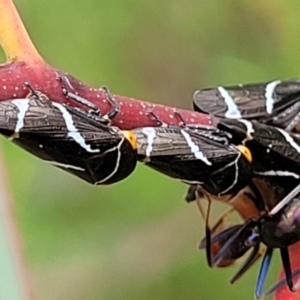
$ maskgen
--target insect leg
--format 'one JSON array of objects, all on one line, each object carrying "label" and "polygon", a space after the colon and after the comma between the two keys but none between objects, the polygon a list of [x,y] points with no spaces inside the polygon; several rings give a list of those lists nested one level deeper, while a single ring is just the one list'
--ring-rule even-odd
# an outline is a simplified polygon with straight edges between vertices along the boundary
[{"label": "insect leg", "polygon": [[231,236],[219,252],[215,257],[212,262],[212,265],[215,266],[219,264],[219,263],[226,254],[229,249],[230,249],[232,245],[245,231],[246,230],[254,224],[256,222],[252,219],[248,219],[235,234]]},{"label": "insect leg", "polygon": [[225,221],[228,217],[229,215],[235,211],[235,209],[233,207],[231,208],[221,215],[217,221],[214,225],[212,229],[212,232],[216,231],[218,227],[220,227],[223,222],[225,226]]},{"label": "insect leg", "polygon": [[147,115],[151,116],[157,124],[158,127],[168,127],[168,125],[159,119],[159,118],[153,111],[149,111],[148,113],[147,111]]},{"label": "insect leg", "polygon": [[112,120],[119,112],[120,114],[120,106],[118,102],[116,100],[112,95],[107,87],[103,86],[100,88],[103,89],[105,91],[106,95],[107,98],[109,102],[112,106],[112,109],[102,118],[106,117],[109,119],[107,120]]},{"label": "insect leg", "polygon": [[264,256],[263,259],[259,273],[259,274],[255,290],[255,297],[256,299],[260,299],[262,295],[262,291],[263,287],[266,277],[270,264],[273,252],[273,248],[272,247],[268,247]]},{"label": "insect leg", "polygon": [[297,186],[286,196],[267,214],[270,216],[272,216],[276,214],[286,205],[292,200],[293,200],[298,193],[300,193],[300,184]]},{"label": "insect leg", "polygon": [[113,128],[117,128],[112,126],[107,126],[107,119],[104,119],[96,115],[90,113],[77,107],[65,106],[66,108],[71,114],[76,115],[82,119],[85,119],[89,124],[93,124],[94,126],[106,131],[112,130]]},{"label": "insect leg", "polygon": [[230,283],[232,284],[236,282],[252,265],[256,262],[261,255],[259,252],[260,244],[261,243],[257,243],[253,248],[253,249],[245,262],[242,266],[232,278],[231,277]]},{"label": "insect leg", "polygon": [[[263,299],[268,296],[275,292],[278,289],[282,287],[287,283],[286,278],[284,278],[275,284],[265,292],[262,294],[260,299]],[[300,268],[298,268],[292,272],[292,278],[294,278],[300,274]],[[294,286],[294,287],[296,291],[299,287],[299,283],[300,285],[299,278],[297,282]]]},{"label": "insect leg", "polygon": [[[179,111],[174,110],[174,115],[176,115],[180,122],[179,125],[181,127],[193,130],[196,130],[215,131],[217,130],[217,127],[213,125],[209,125],[193,124],[187,124],[182,116]],[[212,121],[214,121],[214,119],[212,115],[210,115]]]},{"label": "insect leg", "polygon": [[282,260],[285,273],[286,278],[286,282],[290,290],[290,291],[294,292],[295,291],[293,283],[293,278],[291,268],[290,259],[288,249],[287,247],[282,247],[284,248],[280,248],[281,260]]},{"label": "insect leg", "polygon": [[205,250],[206,248],[206,256],[207,262],[209,267],[212,267],[211,261],[212,263],[211,250],[211,231],[209,225],[209,217],[211,205],[211,201],[207,194],[208,205],[206,213],[204,213],[203,208],[200,201],[202,201],[198,197],[196,201],[198,209],[202,217],[205,221],[205,229],[206,245]]},{"label": "insect leg", "polygon": [[187,125],[181,114],[176,110],[174,110],[174,115],[178,118],[180,122],[179,125],[181,127],[186,127]]},{"label": "insect leg", "polygon": [[209,225],[209,217],[211,206],[211,201],[208,196],[207,198],[208,200],[208,204],[207,211],[205,221],[205,235],[207,240],[206,249],[206,254],[207,260],[209,267],[212,267],[212,258],[211,253],[212,255],[211,246],[211,231]]},{"label": "insect leg", "polygon": [[120,108],[119,104],[111,94],[108,89],[109,88],[103,87],[101,87],[105,92],[109,103],[112,105],[112,109],[105,115],[104,116],[100,116],[100,110],[99,108],[90,101],[76,94],[69,91],[70,88],[73,88],[67,77],[58,76],[58,79],[61,80],[62,84],[62,91],[64,95],[68,98],[77,102],[85,106],[90,109],[89,114],[98,116],[101,118],[101,122],[104,123],[110,123],[111,119],[112,119],[120,112]]},{"label": "insect leg", "polygon": [[62,83],[62,91],[64,95],[68,98],[73,100],[91,109],[91,113],[98,115],[100,114],[100,110],[98,107],[88,100],[76,94],[69,91],[71,87],[72,90],[73,88],[71,84],[66,76],[58,76],[58,81],[59,79]]}]

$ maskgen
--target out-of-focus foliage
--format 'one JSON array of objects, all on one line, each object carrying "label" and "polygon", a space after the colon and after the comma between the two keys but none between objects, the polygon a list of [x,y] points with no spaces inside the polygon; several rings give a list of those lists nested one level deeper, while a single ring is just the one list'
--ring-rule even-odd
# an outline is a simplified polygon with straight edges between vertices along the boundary
[{"label": "out-of-focus foliage", "polygon": [[[193,204],[186,205],[182,199],[186,188],[183,184],[167,178],[142,166],[129,178],[113,186],[105,187],[93,187],[36,159],[8,142],[3,141],[11,188],[15,197],[18,216],[25,242],[26,252],[38,299],[106,300],[147,299],[253,299],[253,290],[258,270],[258,264],[233,287],[227,282],[236,268],[210,270],[206,265],[204,253],[196,250],[195,245],[203,234],[203,227]],[[76,1],[14,0],[33,40],[41,53],[49,63],[76,76],[94,86],[107,85],[112,92],[155,102],[190,108],[193,93],[197,88],[295,77],[299,76],[300,34],[299,1],[261,1],[239,0],[218,1],[192,0],[179,1],[139,0],[96,0]],[[271,278],[275,280],[278,266],[273,268]]]}]

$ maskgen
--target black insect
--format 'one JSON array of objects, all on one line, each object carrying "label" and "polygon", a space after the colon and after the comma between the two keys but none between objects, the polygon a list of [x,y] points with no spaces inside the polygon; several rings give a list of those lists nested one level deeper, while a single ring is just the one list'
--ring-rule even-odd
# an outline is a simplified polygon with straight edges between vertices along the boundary
[{"label": "black insect", "polygon": [[281,129],[259,123],[255,121],[222,119],[218,125],[219,129],[226,131],[230,135],[229,142],[239,145],[243,144],[250,150],[252,157],[253,176],[252,181],[261,193],[264,206],[264,210],[260,210],[263,217],[247,220],[244,225],[239,225],[216,234],[211,241],[208,228],[206,228],[206,235],[205,245],[207,253],[211,253],[210,243],[217,245],[217,254],[209,264],[218,266],[222,262],[242,256],[247,248],[254,248],[245,264],[233,278],[232,282],[236,281],[253,263],[257,257],[260,243],[264,243],[268,248],[264,258],[256,290],[256,296],[261,297],[262,289],[273,248],[280,248],[288,286],[293,291],[292,273],[289,262],[287,247],[300,240],[300,201],[297,197],[300,191],[299,179],[300,175],[300,141],[298,137]]},{"label": "black insect", "polygon": [[222,118],[241,118],[251,120],[256,120],[260,122],[286,129],[288,131],[293,131],[298,132],[300,128],[300,79],[281,81],[280,80],[264,83],[233,86],[204,89],[196,91],[194,95],[194,110]]},{"label": "black insect", "polygon": [[[171,177],[175,178],[192,185],[187,195],[188,201],[193,201],[204,195],[208,195],[211,199],[221,201],[229,204],[234,207],[241,217],[245,220],[252,217],[256,217],[267,208],[262,197],[266,194],[273,192],[274,188],[265,179],[255,178],[262,190],[259,189],[254,182],[254,178],[252,168],[252,155],[248,148],[240,145],[233,146],[230,142],[232,136],[225,133],[216,128],[211,128],[192,129],[187,126],[183,128],[173,126],[171,127],[151,127],[141,128],[133,130],[137,140],[137,151],[139,160],[154,169]],[[270,205],[273,206],[286,194],[278,194],[278,197],[271,201]]]},{"label": "black insect", "polygon": [[[247,250],[252,248],[252,251],[244,264],[231,280],[232,284],[243,274],[247,271],[252,264],[256,261],[259,256],[260,244],[264,244],[267,248],[262,261],[254,296],[258,299],[267,295],[280,286],[278,285],[263,294],[263,288],[266,277],[274,249],[279,248],[286,276],[286,282],[291,291],[294,291],[293,276],[299,273],[299,270],[292,272],[289,257],[288,246],[300,241],[300,201],[299,194],[300,188],[298,187],[273,208],[270,212],[264,214],[260,217],[255,219],[250,219],[243,224],[230,227],[214,236],[211,241],[211,244],[218,243],[218,253],[212,258],[212,265],[219,265],[222,261],[230,259],[234,260],[244,255]],[[202,249],[207,246],[207,240],[203,240],[200,245]]]},{"label": "black insect", "polygon": [[43,99],[35,92],[29,98],[8,100],[0,102],[0,133],[4,135],[23,148],[28,151],[51,164],[63,169],[90,183],[97,185],[102,184],[110,184],[121,180],[127,177],[134,170],[137,160],[135,149],[137,145],[134,137],[130,132],[122,131],[115,127],[107,126],[107,118],[99,117],[93,113],[88,113],[79,109],[69,107],[53,101]]},{"label": "black insect", "polygon": [[252,176],[251,161],[251,154],[246,147],[242,146],[225,145],[221,142],[215,141],[216,137],[209,138],[202,133],[188,130],[178,127],[146,127],[132,130],[137,139],[137,152],[139,160],[160,172],[189,184],[199,185],[209,193],[216,195],[223,195],[234,194],[243,188]]},{"label": "black insect", "polygon": [[[300,138],[282,129],[260,123],[256,121],[238,120],[223,119],[218,123],[218,128],[225,131],[231,135],[230,142],[238,145],[243,144],[249,149],[252,154],[252,161],[253,173],[256,178],[264,178],[268,180],[270,185],[276,190],[277,200],[266,206],[268,210],[272,209],[277,203],[299,184],[300,174]],[[270,195],[262,198],[265,199],[274,197]]]},{"label": "black insect", "polygon": [[[197,198],[197,203],[199,210],[200,214],[205,221],[206,226],[206,237],[202,239],[198,246],[199,249],[205,249],[207,254],[207,262],[210,267],[212,267],[212,261],[224,246],[230,237],[240,230],[242,225],[229,226],[228,220],[229,216],[235,211],[234,207],[224,213],[220,217],[211,229],[209,227],[209,208],[206,214],[203,208],[201,203]],[[246,240],[241,238],[232,243],[232,247],[229,247],[227,252],[223,256],[214,266],[221,267],[226,267],[234,264],[236,260],[245,254],[250,248],[250,247],[243,242]]]},{"label": "black insect", "polygon": [[[293,200],[299,188],[300,170],[300,139],[292,134],[288,133],[282,129],[266,125],[255,121],[222,119],[219,123],[217,131],[211,131],[213,135],[219,135],[218,129],[222,131],[227,138],[227,144],[245,145],[251,155],[252,176],[248,182],[248,188],[255,192],[252,199],[263,218],[252,218],[243,225],[237,225],[220,232],[218,228],[209,229],[207,218],[205,218],[206,238],[201,244],[201,248],[205,248],[209,265],[224,266],[229,265],[251,248],[253,249],[250,256],[240,270],[234,276],[230,282],[234,282],[247,271],[250,266],[259,258],[259,247],[261,242],[267,245],[269,249],[263,261],[262,273],[259,277],[256,293],[257,297],[262,296],[262,287],[266,274],[265,270],[269,263],[271,250],[276,247],[280,247],[288,284],[292,290],[292,274],[289,264],[288,252],[283,243],[279,245],[268,239],[268,233],[266,229],[274,228],[284,232],[286,227],[284,221],[287,213],[290,217],[289,221],[296,219],[297,215],[290,216],[296,205],[292,204],[283,210],[281,209]],[[203,185],[199,184],[191,186],[188,192],[188,200],[198,200],[198,196],[206,196],[205,189],[202,195]],[[300,240],[300,233],[299,228],[294,229],[291,225],[285,238],[286,244],[290,245],[296,241]],[[245,195],[243,188],[237,195],[230,200],[231,205],[235,202],[245,204],[241,199]],[[243,208],[236,209],[242,215],[248,216],[250,204],[246,204]],[[269,237],[281,241],[272,231]],[[258,232],[253,242],[250,239],[257,230]],[[292,236],[296,236],[296,240],[292,240]],[[230,243],[232,237],[237,237]]]},{"label": "black insect", "polygon": [[[243,145],[248,149],[252,156],[251,165],[253,170],[251,179],[248,183],[255,194],[252,201],[256,201],[256,207],[261,211],[272,209],[281,199],[299,183],[300,175],[300,139],[297,137],[281,129],[259,123],[255,121],[222,119],[218,124],[218,128],[228,134],[228,144]],[[195,189],[198,188],[194,186],[188,193],[188,200],[195,200]]]},{"label": "black insect", "polygon": [[[247,243],[248,239],[249,232],[245,232],[245,233],[237,238],[232,244],[228,246],[226,253],[215,262],[214,266],[221,267],[226,267],[234,264],[236,260],[242,257],[253,245]],[[210,256],[213,260],[223,248],[227,241],[240,230],[243,225],[240,224],[232,226],[226,228],[221,231],[218,230],[214,227],[211,232],[212,236],[210,242]],[[204,237],[199,244],[199,249],[206,250],[208,246],[207,241],[207,237]],[[230,281],[232,283],[236,281],[245,271],[243,268],[238,271]],[[260,256],[257,250],[257,257],[255,257],[255,260]],[[212,260],[207,264],[212,266]]]}]

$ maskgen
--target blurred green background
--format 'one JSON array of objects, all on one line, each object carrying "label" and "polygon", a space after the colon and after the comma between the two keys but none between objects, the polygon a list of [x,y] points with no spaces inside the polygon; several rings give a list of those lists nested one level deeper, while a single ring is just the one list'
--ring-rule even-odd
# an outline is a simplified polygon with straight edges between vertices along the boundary
[{"label": "blurred green background", "polygon": [[[203,227],[194,204],[186,204],[183,200],[186,186],[142,166],[126,180],[110,187],[93,187],[33,157],[2,138],[11,190],[15,199],[18,218],[24,239],[26,255],[38,299],[46,300],[81,299],[93,300],[154,299],[253,299],[253,292],[258,270],[258,264],[234,286],[229,285],[229,278],[237,268],[221,269],[208,269],[204,253],[196,250],[196,245],[203,234]],[[295,0],[287,1],[266,0],[262,1],[238,0],[217,1],[191,0],[179,1],[141,0],[96,0],[74,1],[14,0],[36,46],[47,61],[58,69],[64,70],[94,86],[107,85],[112,92],[154,102],[190,108],[193,93],[196,89],[212,86],[264,81],[280,78],[298,77],[300,45],[300,2]],[[275,281],[279,262],[271,270],[271,281]],[[215,218],[224,206],[215,205]]]}]

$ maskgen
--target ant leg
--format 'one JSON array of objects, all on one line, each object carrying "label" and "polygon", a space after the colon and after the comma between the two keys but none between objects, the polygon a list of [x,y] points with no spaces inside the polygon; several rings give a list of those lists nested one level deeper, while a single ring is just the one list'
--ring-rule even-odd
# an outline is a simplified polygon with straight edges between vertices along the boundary
[{"label": "ant leg", "polygon": [[281,259],[283,263],[286,279],[287,284],[291,292],[293,292],[295,291],[293,283],[293,278],[291,268],[289,252],[287,247],[283,247],[285,248],[280,248]]},{"label": "ant leg", "polygon": [[211,201],[209,197],[210,196],[205,193],[204,194],[208,201],[208,204],[207,209],[205,214],[199,198],[196,199],[197,206],[200,213],[200,214],[205,221],[205,230],[206,248],[205,246],[206,252],[206,256],[207,262],[209,267],[212,267],[212,258],[211,239],[212,239],[211,234],[211,230],[209,224],[209,217],[211,206]]},{"label": "ant leg", "polygon": [[231,236],[219,252],[214,258],[212,262],[213,267],[214,266],[219,264],[219,263],[226,254],[227,252],[235,241],[239,238],[239,236],[243,234],[246,229],[248,229],[248,227],[252,226],[256,221],[252,219],[248,219],[235,234]]},{"label": "ant leg", "polygon": [[230,282],[232,284],[238,280],[250,267],[254,264],[261,255],[261,253],[259,253],[260,243],[257,243],[254,247],[247,259],[240,269],[237,272],[231,279]]},{"label": "ant leg", "polygon": [[218,218],[216,222],[212,228],[212,232],[215,232],[218,228],[219,227],[225,227],[226,221],[230,214],[231,214],[235,211],[233,207],[223,213],[219,218]]},{"label": "ant leg", "polygon": [[[277,290],[285,285],[287,281],[286,278],[283,278],[264,293],[262,294],[260,299],[263,299],[268,296],[275,292]],[[293,278],[298,277],[298,276],[300,273],[300,269],[298,268],[292,272],[292,276]],[[299,278],[295,286],[295,290],[298,290],[299,286]]]},{"label": "ant leg", "polygon": [[286,196],[267,214],[270,216],[272,216],[278,213],[283,207],[289,203],[294,199],[296,195],[300,193],[300,184],[299,184]]},{"label": "ant leg", "polygon": [[77,107],[73,107],[65,105],[66,109],[71,113],[77,115],[78,117],[83,118],[90,122],[92,122],[95,126],[99,125],[99,127],[103,129],[103,126],[108,127],[109,121],[105,118],[103,118],[99,116],[86,111],[82,109]]},{"label": "ant leg", "polygon": [[273,248],[268,247],[264,256],[263,259],[259,273],[259,274],[255,290],[255,297],[256,299],[260,299],[263,293],[262,292],[263,286],[265,282],[266,277],[270,264],[273,252]]}]

